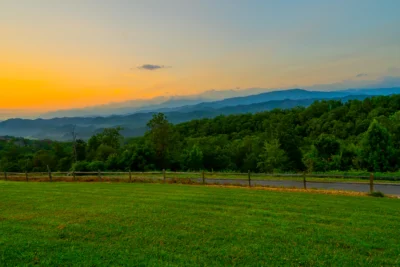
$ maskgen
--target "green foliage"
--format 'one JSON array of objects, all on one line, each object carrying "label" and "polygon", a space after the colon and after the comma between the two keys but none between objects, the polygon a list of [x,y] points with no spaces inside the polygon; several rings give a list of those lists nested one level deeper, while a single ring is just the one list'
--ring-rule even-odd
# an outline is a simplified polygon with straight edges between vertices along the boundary
[{"label": "green foliage", "polygon": [[174,145],[174,138],[173,127],[168,121],[166,117],[163,113],[158,113],[153,115],[153,118],[148,122],[147,126],[149,130],[147,133],[147,137],[150,141],[152,146],[153,146],[156,153],[156,165],[160,168],[164,168],[164,169],[168,167],[168,162],[171,153],[171,149]]},{"label": "green foliage", "polygon": [[282,150],[279,141],[276,139],[274,139],[269,142],[265,142],[264,146],[264,150],[262,154],[260,154],[260,160],[257,166],[261,172],[272,173],[276,170],[281,170],[284,166],[286,163],[288,159],[284,150]]},{"label": "green foliage", "polygon": [[121,170],[120,165],[120,157],[116,154],[111,154],[107,159],[105,164],[105,168],[108,170]]},{"label": "green foliage", "polygon": [[314,145],[317,151],[318,156],[323,159],[327,161],[331,160],[332,155],[337,155],[340,149],[340,144],[338,140],[333,135],[321,134],[314,143]]},{"label": "green foliage", "polygon": [[95,160],[105,161],[109,158],[108,157],[118,152],[117,151],[115,148],[114,148],[105,144],[102,144],[97,148]]},{"label": "green foliage", "polygon": [[190,170],[199,170],[203,168],[203,154],[199,147],[197,145],[193,145],[193,147],[185,153],[186,158],[184,159],[184,163],[186,167]]},{"label": "green foliage", "polygon": [[94,161],[87,164],[87,170],[90,171],[94,172],[97,171],[102,171],[106,170],[106,166],[104,162],[100,161]]},{"label": "green foliage", "polygon": [[[376,97],[345,102],[332,100],[315,102],[307,108],[302,107],[283,110],[279,109],[251,114],[220,116],[210,119],[200,119],[174,125],[170,123],[162,112],[154,115],[147,125],[149,129],[144,136],[123,140],[121,134],[122,128],[107,128],[91,137],[88,141],[76,140],[77,161],[82,162],[102,161],[108,171],[121,170],[143,171],[167,169],[176,171],[189,169],[196,170],[202,169],[219,171],[248,172],[271,172],[275,171],[292,172],[307,172],[358,171],[389,172],[399,171],[400,161],[400,94],[386,97]],[[70,169],[75,158],[72,142],[55,142],[47,140],[32,140],[10,137],[0,138],[0,169],[17,172],[30,171],[47,171],[47,165],[53,170],[65,170]]]},{"label": "green foliage", "polygon": [[379,191],[374,191],[376,192],[369,193],[369,196],[376,197],[385,197],[384,193],[383,193]]},{"label": "green foliage", "polygon": [[102,133],[98,134],[98,138],[99,138],[101,144],[104,145],[108,146],[117,150],[119,149],[123,139],[122,134],[121,136],[120,132],[122,129],[121,127],[118,127],[114,128],[108,128],[104,129]]},{"label": "green foliage", "polygon": [[65,158],[61,158],[58,162],[56,169],[58,171],[68,171],[71,167],[72,162],[72,158],[70,157],[63,157]]},{"label": "green foliage", "polygon": [[85,141],[80,139],[76,140],[76,145],[77,161],[81,161],[86,159],[86,155],[87,145]]},{"label": "green foliage", "polygon": [[393,146],[390,135],[387,129],[380,125],[377,120],[373,120],[367,131],[364,136],[361,142],[362,156],[364,162],[364,166],[370,171],[387,171],[391,169],[391,162],[393,161],[394,151]]},{"label": "green foliage", "polygon": [[71,171],[81,172],[85,172],[90,171],[89,166],[88,168],[89,163],[86,161],[79,161],[75,163],[74,162],[72,166]]}]

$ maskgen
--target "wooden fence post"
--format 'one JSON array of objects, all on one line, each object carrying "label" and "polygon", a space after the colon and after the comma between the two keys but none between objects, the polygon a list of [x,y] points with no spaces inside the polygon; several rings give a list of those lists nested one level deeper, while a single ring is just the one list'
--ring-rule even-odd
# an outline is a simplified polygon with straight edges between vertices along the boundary
[{"label": "wooden fence post", "polygon": [[304,188],[306,191],[307,188],[306,175],[307,174],[303,173],[303,180]]},{"label": "wooden fence post", "polygon": [[73,180],[76,181],[76,175],[74,170],[72,174],[73,174]]},{"label": "wooden fence post", "polygon": [[371,173],[370,176],[370,193],[373,193],[374,191],[374,173]]},{"label": "wooden fence post", "polygon": [[8,179],[7,172],[5,171],[4,170],[4,175],[6,182]]},{"label": "wooden fence post", "polygon": [[98,170],[98,178],[100,182],[102,181],[101,172],[102,171]]},{"label": "wooden fence post", "polygon": [[50,182],[52,182],[52,174],[50,169],[48,165],[47,164],[48,174]]},{"label": "wooden fence post", "polygon": [[203,169],[202,174],[202,181],[204,185],[205,183],[205,173]]},{"label": "wooden fence post", "polygon": [[163,178],[164,184],[166,181],[166,173],[164,168],[163,170]]},{"label": "wooden fence post", "polygon": [[133,182],[132,181],[132,174],[130,169],[129,171],[129,183]]},{"label": "wooden fence post", "polygon": [[250,188],[251,186],[251,177],[250,170],[248,170],[248,184]]},{"label": "wooden fence post", "polygon": [[27,183],[29,181],[28,174],[27,170],[25,173]]}]

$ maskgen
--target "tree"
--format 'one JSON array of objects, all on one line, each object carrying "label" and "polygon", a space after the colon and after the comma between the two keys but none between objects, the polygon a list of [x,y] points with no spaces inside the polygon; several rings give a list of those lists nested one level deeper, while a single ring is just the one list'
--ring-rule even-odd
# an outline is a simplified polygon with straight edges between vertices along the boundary
[{"label": "tree", "polygon": [[113,154],[108,157],[106,162],[105,165],[107,170],[111,170],[113,171],[120,170],[120,165],[119,156],[117,154]]},{"label": "tree", "polygon": [[133,152],[132,154],[130,167],[132,171],[133,170],[146,171],[155,170],[155,163],[156,157],[154,148],[150,143],[145,140],[144,142],[141,142],[137,144],[131,148]]},{"label": "tree", "polygon": [[87,169],[90,171],[94,172],[99,171],[104,171],[106,168],[106,166],[104,162],[100,161],[94,161],[92,162],[87,165]]},{"label": "tree", "polygon": [[361,156],[365,167],[370,171],[383,172],[388,171],[392,168],[391,163],[394,159],[393,160],[394,151],[392,142],[391,137],[386,128],[382,126],[374,119],[370,125],[361,142]]},{"label": "tree", "polygon": [[199,147],[196,145],[194,145],[190,150],[186,152],[186,165],[189,170],[199,170],[203,168],[203,154]]},{"label": "tree", "polygon": [[319,165],[319,161],[318,152],[314,145],[311,145],[311,146],[310,150],[305,153],[303,157],[303,162],[306,167],[306,170],[310,173],[315,172],[313,171],[318,170]]},{"label": "tree", "polygon": [[77,162],[78,161],[77,150],[76,142],[77,134],[75,130],[76,130],[76,125],[73,125],[72,131],[71,132],[73,148],[73,156],[74,162]]},{"label": "tree", "polygon": [[77,161],[82,161],[86,159],[86,153],[87,145],[85,141],[81,139],[77,139],[75,145],[76,153],[76,157]]},{"label": "tree", "polygon": [[102,133],[99,134],[99,137],[101,144],[106,145],[113,148],[117,150],[118,149],[120,148],[121,144],[123,138],[120,132],[123,128],[119,127],[114,127],[116,128],[105,128]]},{"label": "tree", "polygon": [[86,161],[79,161],[75,163],[74,162],[71,168],[71,171],[80,172],[84,172],[89,171],[88,165],[90,164]]},{"label": "tree", "polygon": [[99,137],[99,135],[93,135],[88,141],[88,143],[86,147],[87,148],[87,152],[86,155],[88,160],[92,160],[95,159],[97,150],[100,145],[101,145],[101,141]]},{"label": "tree", "polygon": [[55,158],[54,154],[49,151],[43,150],[39,150],[34,156],[32,162],[33,160],[33,166],[36,172],[37,171],[47,171],[47,166],[49,166],[51,170],[54,170],[56,167],[57,161]]},{"label": "tree", "polygon": [[260,171],[265,172],[274,172],[274,170],[283,168],[288,159],[286,154],[284,150],[280,148],[280,145],[278,139],[274,139],[269,142],[265,142],[264,146],[264,150],[262,154],[260,154],[260,160],[258,164],[258,167]]},{"label": "tree", "polygon": [[97,149],[95,158],[96,160],[105,161],[109,158],[108,157],[112,155],[117,153],[117,150],[114,148],[110,146],[103,144],[101,144]]},{"label": "tree", "polygon": [[332,156],[338,154],[340,150],[340,144],[338,140],[332,135],[325,134],[321,134],[314,143],[314,145],[318,152],[318,156],[327,161],[329,161]]},{"label": "tree", "polygon": [[60,171],[67,171],[71,168],[72,162],[71,157],[69,156],[67,157],[65,157],[58,160],[58,163],[56,168],[58,168],[55,170]]},{"label": "tree", "polygon": [[149,129],[147,135],[155,149],[157,158],[159,159],[159,164],[161,168],[166,168],[169,149],[171,145],[172,133],[172,127],[163,113],[158,113],[153,115],[153,118],[146,124]]},{"label": "tree", "polygon": [[339,140],[335,136],[327,134],[321,134],[312,144],[310,150],[306,151],[303,160],[308,172],[318,171],[318,172],[341,169],[341,163],[342,159],[341,146]]}]

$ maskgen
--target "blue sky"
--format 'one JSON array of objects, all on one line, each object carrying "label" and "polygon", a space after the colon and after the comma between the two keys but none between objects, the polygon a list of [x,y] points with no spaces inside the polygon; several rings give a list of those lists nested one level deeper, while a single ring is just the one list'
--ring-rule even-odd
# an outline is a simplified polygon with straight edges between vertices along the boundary
[{"label": "blue sky", "polygon": [[[46,110],[88,106],[139,98],[149,98],[162,95],[180,95],[197,94],[210,89],[221,89],[259,87],[272,89],[298,87],[318,89],[319,85],[334,84],[338,87],[370,85],[390,77],[400,76],[400,1],[373,1],[369,0],[329,1],[302,0],[294,1],[180,0],[158,1],[84,0],[56,1],[52,0],[1,0],[0,7],[2,41],[0,47],[0,91],[5,94],[0,105],[8,110],[25,108]],[[143,68],[146,64],[160,67],[153,69]]]}]

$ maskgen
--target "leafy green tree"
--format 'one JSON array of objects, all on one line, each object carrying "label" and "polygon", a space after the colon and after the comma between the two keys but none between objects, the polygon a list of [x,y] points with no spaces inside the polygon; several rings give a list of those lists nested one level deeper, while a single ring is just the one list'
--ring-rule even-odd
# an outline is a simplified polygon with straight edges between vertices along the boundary
[{"label": "leafy green tree", "polygon": [[72,158],[70,157],[65,157],[60,159],[59,158],[57,165],[56,170],[61,171],[66,171],[70,170],[70,169],[72,165]]},{"label": "leafy green tree", "polygon": [[85,141],[81,139],[77,139],[79,140],[76,140],[76,153],[77,159],[78,161],[82,161],[86,159],[86,153],[87,145]]},{"label": "leafy green tree", "polygon": [[116,154],[117,152],[118,151],[114,148],[110,146],[103,144],[102,144],[97,148],[96,153],[95,159],[101,161],[106,161],[110,155]]},{"label": "leafy green tree", "polygon": [[387,129],[382,126],[374,119],[368,129],[363,138],[361,142],[361,151],[362,159],[366,168],[370,171],[382,172],[391,170],[394,167],[390,165],[393,160],[394,152],[392,141],[391,137]]},{"label": "leafy green tree", "polygon": [[119,157],[117,154],[113,154],[109,156],[106,161],[105,166],[107,170],[111,170],[114,171],[122,169],[120,168],[120,164]]},{"label": "leafy green tree", "polygon": [[153,145],[159,162],[159,166],[162,168],[166,168],[168,164],[168,158],[170,150],[172,143],[172,125],[168,121],[166,117],[163,113],[158,113],[153,115],[153,118],[148,122],[147,126],[149,130],[147,133],[147,136]]},{"label": "leafy green tree", "polygon": [[47,171],[47,167],[48,165],[51,170],[55,170],[56,169],[57,161],[54,155],[51,151],[41,150],[34,155],[34,156],[32,160],[33,162],[33,167],[34,167],[36,171]]},{"label": "leafy green tree", "polygon": [[305,153],[304,154],[303,158],[303,162],[306,167],[307,172],[311,173],[317,170],[319,170],[318,169],[320,165],[320,160],[318,154],[318,152],[314,145],[311,145],[311,149]]},{"label": "leafy green tree", "polygon": [[190,150],[186,152],[186,164],[185,164],[189,170],[199,170],[203,168],[203,154],[199,147],[196,145],[194,145]]},{"label": "leafy green tree", "polygon": [[71,171],[80,172],[86,172],[90,170],[88,166],[90,164],[86,161],[79,161],[75,163],[74,162],[71,168]]},{"label": "leafy green tree", "polygon": [[283,149],[281,149],[280,144],[278,139],[274,139],[268,142],[265,142],[264,146],[264,150],[262,154],[260,154],[260,160],[258,164],[259,171],[271,173],[278,169],[278,170],[283,168],[288,159]]},{"label": "leafy green tree", "polygon": [[106,166],[104,162],[100,161],[94,161],[87,164],[87,169],[92,172],[100,171],[104,171],[106,170]]},{"label": "leafy green tree", "polygon": [[[99,136],[100,135],[93,135],[88,141],[86,149],[87,149],[87,153],[86,154],[87,158],[89,161],[95,159],[98,147],[101,145],[101,140]],[[77,147],[77,155],[78,153],[78,145]]]},{"label": "leafy green tree", "polygon": [[103,130],[103,132],[98,135],[100,140],[101,144],[114,148],[116,150],[118,150],[120,148],[122,141],[123,138],[120,132],[121,132],[122,128],[120,127],[116,127],[114,128],[107,128]]},{"label": "leafy green tree", "polygon": [[327,161],[329,161],[332,156],[338,154],[340,151],[340,145],[339,141],[334,137],[336,136],[325,134],[321,134],[314,143],[315,148],[317,149],[318,155],[318,156]]}]

